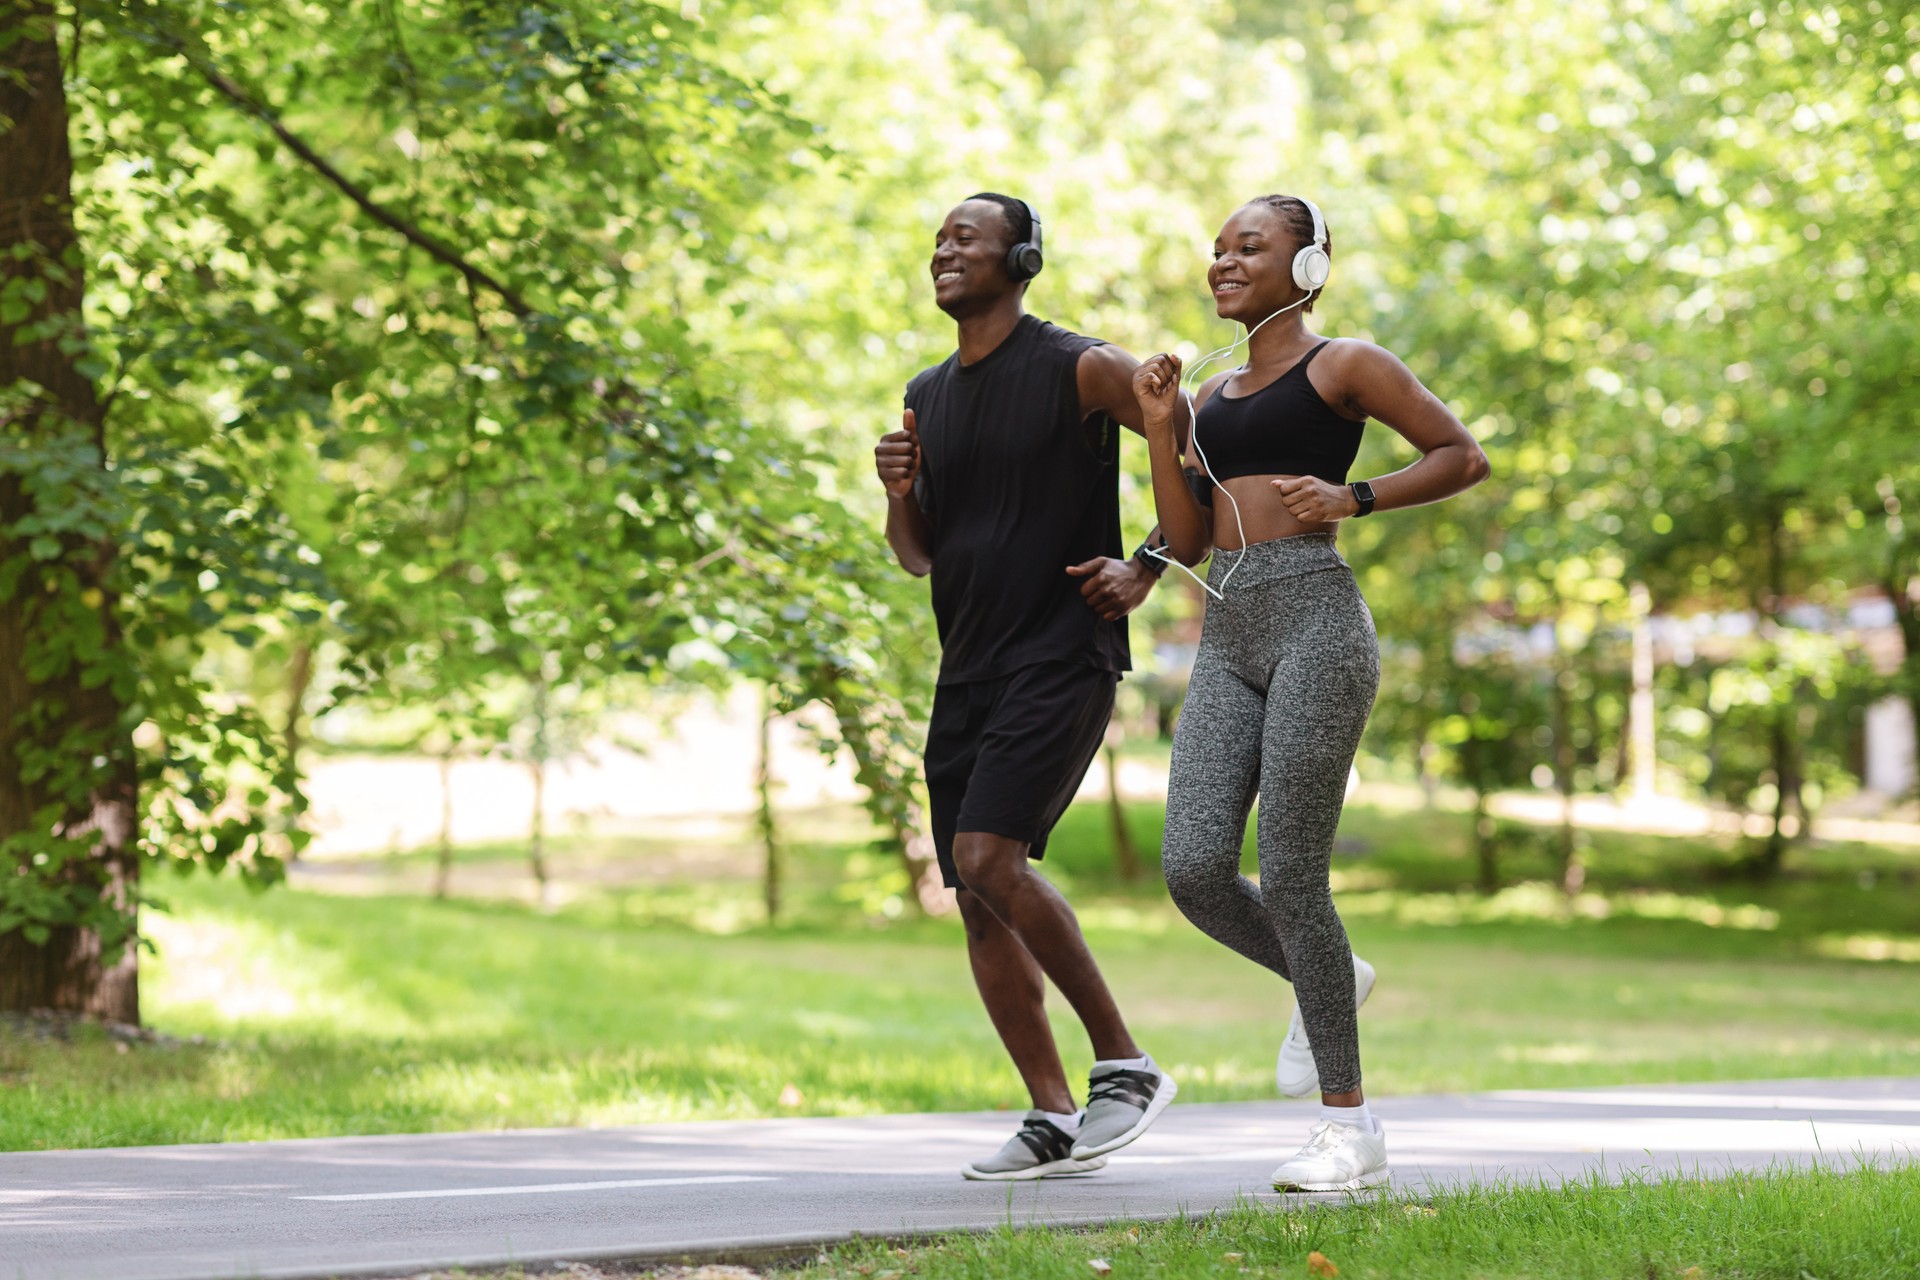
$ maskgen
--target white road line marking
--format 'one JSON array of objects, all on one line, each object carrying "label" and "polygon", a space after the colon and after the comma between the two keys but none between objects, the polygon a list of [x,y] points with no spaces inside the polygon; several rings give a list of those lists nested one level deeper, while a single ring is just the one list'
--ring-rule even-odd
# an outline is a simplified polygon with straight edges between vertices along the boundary
[{"label": "white road line marking", "polygon": [[1505,1091],[1481,1095],[1497,1101],[1569,1104],[1580,1106],[1771,1110],[1786,1111],[1832,1111],[1904,1113],[1920,1112],[1920,1099],[1881,1097],[1854,1099],[1787,1094],[1695,1093],[1675,1091],[1638,1090],[1604,1094],[1569,1091]]},{"label": "white road line marking", "polygon": [[769,1176],[720,1175],[711,1176],[668,1177],[625,1180],[522,1185],[368,1193],[294,1196],[294,1200],[341,1202],[346,1201],[369,1201],[568,1192],[650,1187],[762,1182],[780,1180]]}]

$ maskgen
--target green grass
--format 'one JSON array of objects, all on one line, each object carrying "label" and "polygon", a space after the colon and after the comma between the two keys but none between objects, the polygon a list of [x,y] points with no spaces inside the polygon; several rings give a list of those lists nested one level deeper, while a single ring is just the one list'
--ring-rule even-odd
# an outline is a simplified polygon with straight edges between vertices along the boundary
[{"label": "green grass", "polygon": [[1089,1280],[1093,1259],[1108,1263],[1113,1280],[1137,1277],[1221,1278],[1337,1275],[1343,1280],[1782,1280],[1907,1280],[1920,1270],[1920,1165],[1893,1169],[1779,1171],[1708,1181],[1681,1178],[1613,1185],[1594,1180],[1569,1185],[1481,1188],[1423,1198],[1391,1197],[1284,1215],[1256,1205],[1198,1219],[1080,1231],[1004,1229],[899,1249],[880,1243],[859,1243],[830,1250],[822,1261],[778,1275],[796,1280],[1004,1280]]},{"label": "green grass", "polygon": [[[436,901],[410,893],[345,896],[297,887],[259,895],[207,878],[156,884],[170,906],[148,920],[160,950],[142,973],[148,1023],[168,1036],[210,1042],[119,1045],[83,1027],[69,1044],[0,1032],[0,1150],[789,1114],[836,1114],[1024,1106],[1017,1082],[977,1004],[955,922],[887,918],[893,869],[826,823],[794,835],[791,924],[758,926],[751,857],[695,879],[619,874],[616,852],[593,844],[598,886],[550,915],[509,901]],[[1338,860],[1339,897],[1357,947],[1380,967],[1382,982],[1361,1022],[1370,1093],[1920,1072],[1915,963],[1852,959],[1834,940],[1876,938],[1898,949],[1920,938],[1912,856],[1861,849],[1815,852],[1793,876],[1763,887],[1725,878],[1728,850],[1687,841],[1601,838],[1590,852],[1592,892],[1572,905],[1535,883],[1486,899],[1470,892],[1463,819],[1356,809],[1342,832],[1363,854]],[[1199,936],[1152,883],[1114,887],[1102,811],[1082,805],[1057,832],[1047,871],[1068,885],[1090,939],[1140,1039],[1181,1076],[1183,1100],[1270,1097],[1271,1056],[1291,1005],[1286,986]],[[1060,1040],[1076,1071],[1091,1058],[1084,1037],[1063,1011]],[[1515,875],[1545,875],[1547,854],[1517,846],[1508,859]],[[1158,813],[1133,812],[1137,837],[1151,850]]]}]

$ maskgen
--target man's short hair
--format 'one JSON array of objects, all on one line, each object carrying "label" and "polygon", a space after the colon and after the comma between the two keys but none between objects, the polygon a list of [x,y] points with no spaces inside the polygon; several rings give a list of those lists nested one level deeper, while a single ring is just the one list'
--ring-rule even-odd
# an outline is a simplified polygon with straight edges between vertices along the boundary
[{"label": "man's short hair", "polygon": [[968,200],[983,200],[993,202],[1001,208],[1011,234],[1009,246],[1031,241],[1033,225],[1031,212],[1024,202],[1006,195],[992,192],[981,192],[969,197]]}]

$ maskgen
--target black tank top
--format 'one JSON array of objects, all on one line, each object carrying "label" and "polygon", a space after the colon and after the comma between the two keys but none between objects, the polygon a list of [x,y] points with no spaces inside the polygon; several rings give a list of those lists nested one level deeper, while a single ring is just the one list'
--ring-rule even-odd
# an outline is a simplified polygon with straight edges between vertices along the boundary
[{"label": "black tank top", "polygon": [[1270,385],[1243,397],[1227,397],[1223,386],[1198,412],[1196,434],[1210,471],[1218,481],[1249,475],[1312,475],[1336,484],[1343,484],[1360,446],[1364,424],[1339,415],[1323,400],[1307,376],[1307,368],[1327,343],[1321,342]]},{"label": "black tank top", "polygon": [[932,532],[932,603],[943,649],[939,683],[950,684],[992,679],[1040,662],[1065,660],[1119,673],[1130,667],[1126,622],[1102,620],[1079,593],[1084,580],[1065,573],[1066,567],[1099,556],[1122,557],[1119,515],[1117,425],[1102,414],[1082,422],[1076,376],[1078,357],[1099,342],[1026,315],[993,353],[964,367],[956,355],[916,376],[908,385],[904,403],[914,411],[924,459],[913,489]]}]

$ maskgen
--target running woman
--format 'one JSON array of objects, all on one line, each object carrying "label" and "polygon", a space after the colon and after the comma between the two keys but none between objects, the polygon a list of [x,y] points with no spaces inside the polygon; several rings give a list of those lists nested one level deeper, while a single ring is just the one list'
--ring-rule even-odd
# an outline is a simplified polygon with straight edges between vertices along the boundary
[{"label": "running woman", "polygon": [[[1487,478],[1488,460],[1466,427],[1393,354],[1367,341],[1320,338],[1306,320],[1331,268],[1331,244],[1318,209],[1296,196],[1258,197],[1235,212],[1216,238],[1209,278],[1219,315],[1247,327],[1247,362],[1202,384],[1190,442],[1182,430],[1181,361],[1166,353],[1149,358],[1133,375],[1148,438],[1156,506],[1169,553],[1184,565],[1211,556],[1203,635],[1174,739],[1163,853],[1164,872],[1173,901],[1201,931],[1293,984],[1297,1006],[1276,1067],[1283,1094],[1320,1093],[1321,1111],[1306,1146],[1274,1171],[1279,1191],[1353,1191],[1387,1182],[1384,1134],[1364,1100],[1355,1013],[1374,983],[1372,968],[1352,954],[1330,888],[1330,859],[1351,765],[1376,693],[1380,667],[1372,617],[1334,540],[1339,521],[1446,499]],[[1347,481],[1369,417],[1397,431],[1423,455],[1414,465],[1371,481]],[[1257,794],[1258,886],[1239,872],[1243,832]],[[1183,447],[1206,469],[1183,474]]]},{"label": "running woman", "polygon": [[[1021,1180],[1098,1170],[1110,1152],[1138,1138],[1174,1097],[1177,1085],[1134,1041],[1062,895],[1033,868],[1104,738],[1120,673],[1130,668],[1126,616],[1145,598],[1164,565],[1141,551],[1124,558],[1119,523],[1117,423],[1143,431],[1142,409],[1133,391],[1134,359],[1117,348],[1024,314],[1026,284],[1041,268],[1041,227],[1024,201],[988,192],[956,205],[939,229],[930,266],[936,304],[957,323],[957,352],[909,382],[902,427],[876,446],[876,469],[889,497],[886,536],[901,565],[916,576],[928,574],[943,653],[924,756],[933,832],[944,881],[956,890],[974,977],[987,1012],[1031,1095],[1033,1109],[1004,1148],[962,1170],[970,1180]],[[1044,1010],[1044,981],[1051,978],[1084,1024],[1095,1053],[1085,1112],[1078,1111]]]}]

